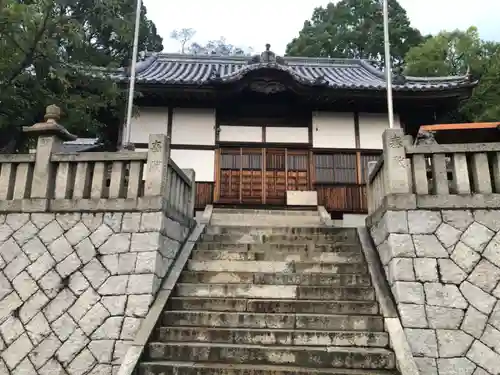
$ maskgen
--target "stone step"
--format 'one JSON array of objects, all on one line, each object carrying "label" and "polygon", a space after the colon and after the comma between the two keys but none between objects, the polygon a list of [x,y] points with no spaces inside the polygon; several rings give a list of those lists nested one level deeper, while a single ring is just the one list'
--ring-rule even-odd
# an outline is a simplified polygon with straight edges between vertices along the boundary
[{"label": "stone step", "polygon": [[365,261],[363,254],[359,251],[329,252],[320,252],[316,251],[312,252],[303,251],[299,252],[268,251],[264,252],[245,251],[211,250],[194,250],[191,255],[191,259],[196,260],[220,260],[243,261],[255,260],[260,261],[302,261],[306,260],[311,261],[327,263],[359,263]]},{"label": "stone step", "polygon": [[171,310],[187,310],[229,312],[245,312],[268,313],[298,313],[321,314],[344,314],[367,315],[375,315],[379,313],[378,303],[375,301],[333,301],[270,299],[246,299],[224,298],[188,297],[170,297],[167,307]]},{"label": "stone step", "polygon": [[293,252],[308,251],[331,252],[354,251],[362,252],[358,243],[348,243],[318,244],[311,242],[305,244],[289,243],[268,243],[262,244],[232,243],[210,242],[198,242],[195,248],[198,250],[217,250],[240,251],[254,251],[258,252],[273,251],[288,251]]},{"label": "stone step", "polygon": [[399,372],[388,370],[365,370],[325,368],[325,369],[298,367],[275,365],[260,365],[238,364],[208,363],[179,362],[163,361],[156,361],[154,362],[144,362],[140,364],[138,371],[138,375],[165,375],[169,374],[182,375],[395,375]]},{"label": "stone step", "polygon": [[166,342],[185,342],[226,343],[260,345],[288,345],[311,346],[343,346],[366,347],[388,347],[388,333],[381,332],[337,331],[312,331],[290,330],[247,329],[196,327],[160,327],[155,333],[155,338],[151,341]]},{"label": "stone step", "polygon": [[229,243],[243,243],[247,244],[264,243],[293,243],[306,244],[311,242],[315,244],[344,243],[356,244],[357,238],[351,235],[348,235],[344,233],[332,234],[303,234],[299,235],[291,234],[251,235],[253,234],[208,234],[204,233],[201,238],[201,241],[206,242]]},{"label": "stone step", "polygon": [[210,225],[213,226],[236,227],[243,227],[243,226],[264,228],[265,227],[270,228],[307,227],[313,228],[324,227],[320,217],[311,215],[295,216],[262,215],[233,215],[229,214],[227,215],[219,215],[213,216],[210,220]]},{"label": "stone step", "polygon": [[307,216],[284,216],[254,215],[251,216],[247,215],[222,215],[213,217],[210,220],[210,225],[230,227],[232,226],[237,227],[243,226],[276,228],[285,227],[323,227],[324,224],[319,216],[305,215]]},{"label": "stone step", "polygon": [[317,210],[271,210],[229,209],[214,209],[211,217],[210,224],[214,226],[237,226],[266,227],[317,227],[322,226],[322,222]]},{"label": "stone step", "polygon": [[212,213],[212,217],[224,214],[255,216],[275,216],[279,217],[288,216],[319,216],[319,212],[315,209],[300,209],[302,210],[294,209],[258,209],[236,208],[214,208]]},{"label": "stone step", "polygon": [[182,271],[179,282],[184,283],[214,283],[225,284],[242,283],[276,285],[295,285],[336,286],[371,286],[371,280],[369,274],[330,274],[320,273],[316,274],[312,273],[263,273],[241,272],[213,272]]},{"label": "stone step", "polygon": [[164,343],[152,342],[145,347],[145,358],[152,360],[175,360],[205,362],[221,362],[237,364],[243,364],[292,365],[322,368],[378,369],[395,369],[395,359],[393,353],[383,348],[329,347],[289,346],[273,346],[203,343]]},{"label": "stone step", "polygon": [[207,261],[189,260],[187,266],[187,270],[192,271],[227,272],[246,272],[269,273],[315,273],[358,274],[367,272],[366,264],[362,263],[331,263],[309,262],[305,261],[299,262],[289,261],[291,262],[279,261],[240,261],[236,262],[219,260],[215,261]]},{"label": "stone step", "polygon": [[162,317],[161,326],[219,327],[228,328],[258,328],[326,330],[361,331],[378,332],[382,332],[384,327],[383,320],[381,316],[359,315],[340,315],[281,313],[264,313],[230,312],[196,311],[195,310],[185,311],[172,310],[164,312]]},{"label": "stone step", "polygon": [[207,297],[246,298],[274,298],[297,299],[320,300],[368,301],[376,299],[373,287],[342,287],[320,286],[274,285],[234,284],[206,284],[178,283],[175,287],[174,292],[174,296]]},{"label": "stone step", "polygon": [[335,227],[278,227],[242,226],[223,226],[211,225],[206,228],[205,233],[210,235],[221,234],[228,234],[241,235],[245,234],[258,235],[284,234],[295,235],[299,235],[306,234],[304,235],[317,234],[344,234],[350,238],[356,238],[357,235],[355,230],[351,229]]}]

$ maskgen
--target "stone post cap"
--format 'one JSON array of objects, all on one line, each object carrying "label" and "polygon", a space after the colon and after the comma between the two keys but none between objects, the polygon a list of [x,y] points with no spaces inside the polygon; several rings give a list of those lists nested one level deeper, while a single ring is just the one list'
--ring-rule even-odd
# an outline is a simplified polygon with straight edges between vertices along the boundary
[{"label": "stone post cap", "polygon": [[45,122],[40,122],[28,127],[23,127],[23,132],[33,136],[39,137],[41,136],[52,135],[57,137],[64,141],[72,141],[77,139],[77,137],[66,130],[66,128],[58,123],[61,115],[61,110],[58,106],[54,105],[50,105],[46,107],[46,112],[44,116]]}]

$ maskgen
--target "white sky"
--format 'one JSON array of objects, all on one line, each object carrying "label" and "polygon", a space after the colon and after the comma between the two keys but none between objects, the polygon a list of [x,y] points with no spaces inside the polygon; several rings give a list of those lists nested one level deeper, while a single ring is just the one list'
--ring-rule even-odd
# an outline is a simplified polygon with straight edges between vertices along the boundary
[{"label": "white sky", "polygon": [[[243,47],[253,47],[256,53],[260,53],[269,42],[274,53],[283,54],[287,44],[297,35],[305,20],[310,18],[315,7],[326,5],[330,1],[322,0],[184,0],[179,1],[159,0],[143,0],[148,12],[148,17],[154,21],[160,34],[164,39],[164,52],[179,52],[179,43],[169,38],[171,30],[181,28],[192,28],[198,31],[192,40],[201,43],[224,36],[229,43]],[[418,28],[422,33],[436,33],[442,30],[465,29],[472,25],[477,26],[483,39],[492,39],[500,41],[500,27],[497,22],[500,12],[500,0],[399,0],[400,4],[406,9],[413,26]]]}]

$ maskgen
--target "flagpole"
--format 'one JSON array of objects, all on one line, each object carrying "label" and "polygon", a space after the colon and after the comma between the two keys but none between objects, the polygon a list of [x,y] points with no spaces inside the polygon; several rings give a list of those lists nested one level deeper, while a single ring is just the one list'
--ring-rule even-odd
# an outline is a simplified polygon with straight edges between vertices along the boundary
[{"label": "flagpole", "polygon": [[123,146],[129,145],[131,141],[131,123],[132,119],[133,103],[135,91],[136,72],[136,68],[138,55],[139,33],[140,28],[141,10],[142,0],[137,0],[136,5],[136,11],[134,36],[131,66],[130,78],[128,94],[128,98],[126,118],[125,132],[123,142],[122,141]]},{"label": "flagpole", "polygon": [[390,49],[389,26],[388,4],[388,0],[383,0],[383,12],[384,34],[384,43],[385,65],[386,82],[387,92],[387,103],[388,113],[389,127],[392,128],[394,127],[394,119],[392,87],[392,79],[391,60]]}]

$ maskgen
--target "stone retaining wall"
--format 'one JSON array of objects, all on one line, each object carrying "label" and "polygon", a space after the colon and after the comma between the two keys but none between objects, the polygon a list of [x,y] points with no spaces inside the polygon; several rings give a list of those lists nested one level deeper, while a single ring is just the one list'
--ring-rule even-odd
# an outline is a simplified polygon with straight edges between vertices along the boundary
[{"label": "stone retaining wall", "polygon": [[396,302],[405,332],[421,374],[428,375],[500,375],[500,210],[387,210],[379,220],[371,223],[370,233],[377,248]]},{"label": "stone retaining wall", "polygon": [[161,282],[189,231],[188,225],[169,219],[161,212],[127,212],[123,213],[55,214],[50,213],[16,214],[0,214],[0,374],[25,375],[37,374],[42,375],[107,375],[116,374],[123,356],[147,313]]}]

